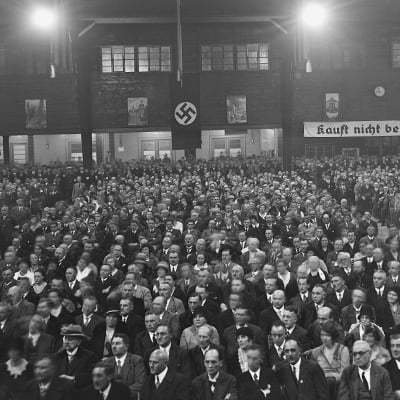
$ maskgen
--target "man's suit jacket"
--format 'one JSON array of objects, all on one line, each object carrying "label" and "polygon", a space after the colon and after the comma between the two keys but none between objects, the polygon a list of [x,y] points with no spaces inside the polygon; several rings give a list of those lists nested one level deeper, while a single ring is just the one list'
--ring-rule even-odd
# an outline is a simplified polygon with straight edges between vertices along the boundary
[{"label": "man's suit jacket", "polygon": [[[204,373],[196,378],[192,381],[191,395],[190,400],[223,400],[227,398],[230,400],[239,400],[237,387],[236,380],[233,376],[226,373],[220,370],[217,380],[215,384],[215,390],[213,394],[212,394],[209,382],[208,374]],[[230,394],[229,398],[227,396]]]},{"label": "man's suit jacket", "polygon": [[[111,381],[111,386],[110,391],[108,395],[107,400],[132,400],[131,394],[129,388],[119,382]],[[103,400],[102,396],[100,395],[99,391],[95,390],[93,386],[91,385],[82,390],[78,398],[80,400]]]},{"label": "man's suit jacket", "polygon": [[117,331],[120,333],[124,333],[128,335],[130,339],[130,343],[128,351],[131,353],[133,352],[135,340],[137,335],[145,330],[145,325],[143,319],[139,316],[134,314],[130,314],[125,322],[119,320],[117,327]]},{"label": "man's suit jacket", "polygon": [[29,381],[26,385],[23,391],[22,395],[22,399],[17,400],[74,400],[77,394],[74,388],[72,383],[66,379],[58,377],[54,377],[51,381],[50,385],[45,396],[41,398],[39,386],[36,380]]},{"label": "man's suit jacket", "polygon": [[345,289],[343,293],[343,295],[341,300],[340,302],[337,298],[336,292],[334,291],[328,294],[326,298],[326,301],[331,304],[335,305],[338,309],[339,311],[344,307],[352,303],[352,298],[350,290],[346,289]]},{"label": "man's suit jacket", "polygon": [[400,288],[400,275],[397,279],[396,284],[393,280],[392,276],[389,273],[388,275],[385,284],[385,285],[387,288],[396,287]]},{"label": "man's suit jacket", "polygon": [[343,247],[343,252],[345,252],[349,253],[351,258],[354,258],[354,255],[359,252],[359,246],[357,242],[355,242],[353,247],[351,247],[349,243],[345,243]]},{"label": "man's suit jacket", "polygon": [[[201,350],[200,346],[197,346],[189,350],[189,358],[191,363],[191,367],[192,373],[193,378],[198,376],[205,372],[204,359],[203,351]],[[218,349],[220,352],[220,354],[224,354],[223,348],[213,343],[210,343],[210,349]]]},{"label": "man's suit jacket", "polygon": [[152,342],[147,330],[138,333],[136,336],[134,344],[134,353],[143,357],[150,349],[157,347],[157,344]]},{"label": "man's suit jacket", "polygon": [[41,333],[35,347],[33,344],[28,335],[23,336],[24,346],[25,358],[30,362],[34,361],[37,356],[44,354],[52,354],[55,349],[55,340],[52,336],[45,333]]},{"label": "man's suit jacket", "polygon": [[390,378],[391,382],[393,391],[397,391],[400,390],[400,371],[395,360],[393,359],[391,360],[382,366],[388,371]]},{"label": "man's suit jacket", "polygon": [[[132,399],[136,399],[141,391],[144,383],[145,375],[146,374],[144,365],[143,358],[137,355],[132,354],[128,353],[126,357],[125,361],[122,367],[121,376],[121,383],[128,387],[131,393]],[[106,363],[113,366],[115,372],[114,375],[114,379],[117,379],[116,375],[116,371],[117,367],[115,357],[110,357],[105,360]]]},{"label": "man's suit jacket", "polygon": [[[238,349],[238,346],[236,338],[236,331],[237,329],[235,325],[232,325],[225,329],[222,334],[221,341],[225,344],[226,352],[228,357]],[[264,347],[266,343],[266,332],[262,330],[259,326],[250,323],[246,325],[250,328],[253,333],[253,342],[260,345]]]},{"label": "man's suit jacket", "polygon": [[274,345],[271,343],[266,354],[265,362],[265,366],[272,368],[283,361],[284,361],[284,354],[282,350],[282,354],[278,354],[278,353]]},{"label": "man's suit jacket", "polygon": [[300,326],[296,324],[291,334],[287,336],[286,340],[293,339],[300,343],[303,351],[306,351],[310,349],[310,342],[308,336],[308,331]]},{"label": "man's suit jacket", "polygon": [[301,361],[299,375],[299,382],[296,381],[289,363],[285,361],[277,365],[276,370],[276,374],[282,388],[283,397],[287,400],[329,400],[328,386],[325,377],[324,373],[318,364],[308,360],[302,359]]},{"label": "man's suit jacket", "polygon": [[12,309],[12,318],[16,319],[17,320],[21,318],[21,317],[25,317],[33,315],[35,312],[36,308],[34,304],[29,302],[25,300],[22,300],[19,305]]},{"label": "man's suit jacket", "polygon": [[173,296],[171,297],[170,297],[167,308],[167,312],[168,311],[174,314],[180,315],[184,313],[185,312],[185,308],[183,302],[179,299]]},{"label": "man's suit jacket", "polygon": [[184,293],[186,300],[188,299],[188,295],[189,291],[191,288],[196,286],[198,282],[198,280],[196,276],[191,276],[189,280],[189,284],[188,287],[185,287],[185,279],[183,278],[179,279],[176,284],[176,287],[179,288],[182,293]]},{"label": "man's suit jacket", "polygon": [[180,331],[179,320],[178,315],[172,313],[166,310],[167,311],[164,311],[163,315],[160,321],[160,324],[166,325],[170,328],[173,333],[173,335],[174,339],[178,340],[180,336]]},{"label": "man's suit jacket", "polygon": [[312,301],[312,297],[311,292],[308,292],[308,295],[306,301],[303,302],[303,301],[300,294],[298,294],[289,300],[289,303],[297,308],[299,317],[301,317],[303,314],[305,305],[311,303]]},{"label": "man's suit jacket", "polygon": [[259,380],[258,385],[254,380],[250,370],[241,374],[237,379],[237,383],[239,396],[239,400],[267,400],[263,393],[260,389],[265,390],[269,384],[270,386],[270,392],[267,397],[268,400],[282,400],[282,395],[279,384],[277,380],[273,371],[269,368],[261,367],[260,370]]},{"label": "man's suit jacket", "polygon": [[82,327],[82,331],[88,338],[88,348],[97,354],[100,359],[103,355],[104,347],[104,336],[106,327],[104,318],[94,313],[88,325],[85,327],[83,315],[80,315],[75,318],[75,322]]},{"label": "man's suit jacket", "polygon": [[[191,377],[191,367],[189,358],[189,354],[187,350],[179,347],[172,341],[169,353],[169,361],[168,365],[170,369],[179,373],[183,375],[190,380]],[[158,346],[147,351],[144,357],[144,361],[146,370],[148,375],[150,374],[148,362],[151,354],[154,349],[161,348]]]},{"label": "man's suit jacket", "polygon": [[[393,392],[389,372],[384,368],[376,365],[372,362],[370,373],[370,388],[372,400],[393,400]],[[341,400],[358,400],[359,396],[359,387],[362,383],[356,366],[352,365],[344,369],[339,383],[338,396],[337,398]]]},{"label": "man's suit jacket", "polygon": [[[306,305],[305,305],[303,314],[302,319],[302,326],[306,328],[307,327],[313,322],[317,319],[317,309],[316,311],[315,303],[312,302]],[[336,321],[339,321],[339,312],[337,307],[331,303],[325,302],[326,303],[322,306],[325,307],[329,307],[333,312],[333,316]]]},{"label": "man's suit jacket", "polygon": [[158,390],[155,386],[155,381],[154,375],[147,376],[144,384],[143,391],[143,400],[188,400],[190,395],[190,386],[188,378],[179,373],[175,372],[172,368],[169,368],[167,373],[164,379],[158,388]]},{"label": "man's suit jacket", "polygon": [[63,375],[63,374],[75,377],[75,384],[77,388],[82,388],[90,384],[91,380],[91,374],[92,368],[98,359],[94,353],[87,350],[79,346],[76,354],[74,358],[69,363],[67,352],[62,348],[55,356],[57,371],[57,375]]},{"label": "man's suit jacket", "polygon": [[[262,311],[259,315],[259,325],[263,332],[267,335],[269,334],[272,326],[273,322],[281,320],[277,314],[272,306],[270,306],[270,307]],[[283,307],[282,310],[283,312]]]}]

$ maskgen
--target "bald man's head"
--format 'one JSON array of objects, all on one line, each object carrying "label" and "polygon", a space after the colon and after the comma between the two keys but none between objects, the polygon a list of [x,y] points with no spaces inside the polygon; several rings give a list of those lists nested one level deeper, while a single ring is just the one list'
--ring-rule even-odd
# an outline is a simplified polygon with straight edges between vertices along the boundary
[{"label": "bald man's head", "polygon": [[151,354],[149,359],[149,363],[150,373],[154,375],[157,375],[163,371],[167,368],[169,359],[169,355],[166,351],[159,349],[155,349]]}]

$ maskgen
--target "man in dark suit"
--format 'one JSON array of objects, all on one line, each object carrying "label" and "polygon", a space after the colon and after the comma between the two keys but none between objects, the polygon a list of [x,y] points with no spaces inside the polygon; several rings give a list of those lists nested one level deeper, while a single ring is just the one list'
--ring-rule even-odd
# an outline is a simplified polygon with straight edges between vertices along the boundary
[{"label": "man in dark suit", "polygon": [[330,243],[334,242],[338,235],[337,228],[331,223],[330,219],[329,214],[325,213],[322,217],[321,227],[322,227],[324,233],[327,237]]},{"label": "man in dark suit", "polygon": [[108,358],[103,362],[112,366],[114,373],[114,380],[123,384],[128,387],[131,393],[131,399],[135,400],[139,399],[145,377],[145,369],[142,357],[128,353],[129,341],[129,337],[125,334],[117,333],[113,336],[111,345],[113,356]]},{"label": "man in dark suit", "polygon": [[22,390],[22,392],[18,398],[20,400],[73,400],[76,395],[73,385],[68,379],[56,376],[56,361],[48,355],[38,356],[35,362],[34,369],[34,380],[28,382]]},{"label": "man in dark suit", "polygon": [[200,306],[201,302],[201,300],[200,295],[196,293],[192,293],[188,299],[187,301],[187,305],[185,313],[184,313],[179,316],[179,320],[181,331],[189,327],[193,324],[193,313],[196,308]]},{"label": "man in dark suit", "polygon": [[145,325],[146,329],[138,333],[135,338],[134,353],[139,355],[143,357],[151,349],[157,347],[157,342],[155,336],[155,331],[159,322],[158,316],[152,311],[147,311],[145,317]]},{"label": "man in dark suit", "polygon": [[[358,317],[362,307],[366,302],[367,296],[365,290],[361,288],[357,288],[352,291],[352,303],[341,310],[340,320],[344,330],[349,332],[351,325],[358,322]],[[372,312],[373,312],[372,306],[371,308]]]},{"label": "man in dark suit", "polygon": [[270,336],[270,340],[268,344],[268,350],[266,354],[267,357],[265,361],[265,365],[274,369],[276,365],[283,361],[285,359],[284,354],[284,347],[286,336],[287,331],[285,326],[282,321],[278,320],[273,323],[271,329]]},{"label": "man in dark suit", "polygon": [[342,274],[338,271],[331,274],[331,282],[333,290],[332,292],[328,293],[326,298],[327,302],[336,306],[340,312],[343,307],[344,307],[352,303],[351,292],[345,286],[345,282]]},{"label": "man in dark suit", "polygon": [[21,287],[17,286],[12,286],[8,291],[7,295],[7,299],[12,306],[12,316],[15,320],[19,320],[19,319],[24,317],[33,315],[35,311],[35,305],[29,302],[23,298],[23,291]]},{"label": "man in dark suit", "polygon": [[200,375],[205,372],[204,355],[206,351],[213,348],[223,352],[223,348],[219,346],[212,343],[211,340],[212,330],[207,326],[203,326],[198,329],[197,337],[199,341],[199,345],[189,350],[189,356],[191,364],[192,376],[195,377]]},{"label": "man in dark suit", "polygon": [[134,341],[137,335],[141,332],[145,330],[145,325],[143,319],[139,316],[134,313],[134,308],[133,304],[132,299],[126,298],[120,300],[120,310],[121,320],[119,325],[119,331],[127,334],[131,341],[129,352],[133,352],[134,345]]},{"label": "man in dark suit", "polygon": [[166,301],[163,296],[159,296],[153,299],[153,310],[156,315],[159,316],[160,324],[167,325],[173,334],[174,340],[178,340],[180,336],[180,331],[179,320],[178,315],[172,313],[166,310]]},{"label": "man in dark suit", "polygon": [[303,351],[306,351],[310,349],[310,343],[308,338],[308,334],[307,330],[301,327],[297,323],[298,319],[298,315],[297,310],[295,306],[286,306],[282,314],[282,321],[286,328],[286,340],[293,339],[300,343]]},{"label": "man in dark suit", "polygon": [[295,296],[290,299],[289,300],[289,304],[295,306],[298,311],[298,314],[300,318],[303,314],[304,310],[304,307],[308,304],[312,302],[312,297],[311,293],[309,289],[310,285],[307,278],[301,278],[297,279],[297,285],[299,293]]},{"label": "man in dark suit", "polygon": [[94,367],[92,373],[92,384],[81,391],[79,398],[81,400],[100,400],[104,399],[109,400],[131,400],[131,394],[129,388],[123,384],[113,380],[114,374],[114,369],[112,365],[105,362],[99,362]]},{"label": "man in dark suit", "polygon": [[285,342],[284,349],[286,360],[289,362],[284,362],[277,365],[276,375],[281,385],[283,395],[286,400],[328,400],[329,396],[328,387],[324,373],[318,364],[301,358],[301,347],[296,341],[291,339]]},{"label": "man in dark suit", "polygon": [[7,354],[9,347],[8,347],[11,340],[18,335],[17,325],[17,321],[14,320],[11,315],[11,307],[8,303],[4,302],[0,302],[0,361],[4,361],[8,358]]},{"label": "man in dark suit", "polygon": [[327,302],[326,301],[327,290],[324,286],[320,284],[316,284],[312,290],[312,302],[304,306],[304,310],[302,318],[302,326],[305,328],[312,324],[317,318],[317,313],[320,308],[324,307],[328,307],[332,310],[334,315],[334,318],[337,322],[339,319],[339,312],[336,306]]},{"label": "man in dark suit", "polygon": [[237,380],[239,396],[239,400],[245,400],[249,399],[254,400],[263,400],[267,399],[274,400],[281,400],[282,396],[279,384],[272,369],[262,366],[263,362],[263,351],[261,347],[257,345],[251,345],[246,352],[249,370],[240,375]]},{"label": "man in dark suit", "polygon": [[[165,351],[168,354],[169,358],[168,364],[171,369],[183,375],[190,380],[191,377],[191,369],[188,351],[184,349],[177,346],[172,340],[172,333],[169,327],[166,325],[159,324],[156,329],[156,337],[158,348]],[[154,349],[151,349],[144,357],[146,367],[148,366],[148,362],[150,355]]]},{"label": "man in dark suit", "polygon": [[50,335],[54,337],[56,341],[60,339],[60,333],[61,327],[59,322],[55,316],[51,315],[52,303],[48,298],[43,298],[39,301],[36,312],[41,316],[43,325],[43,332]]},{"label": "man in dark suit", "polygon": [[233,376],[222,371],[223,361],[222,356],[217,349],[211,349],[206,351],[204,358],[204,362],[206,371],[201,375],[197,377],[192,381],[191,398],[193,400],[223,400],[227,399],[232,400],[238,400],[238,394],[236,380]]},{"label": "man in dark suit", "polygon": [[111,275],[111,266],[105,264],[101,266],[99,276],[96,281],[97,287],[99,292],[99,296],[98,298],[100,307],[103,311],[106,308],[108,295],[118,286],[118,284]]},{"label": "man in dark suit", "polygon": [[398,326],[393,328],[390,336],[390,345],[391,353],[393,358],[383,366],[389,373],[393,391],[397,399],[400,395],[400,370],[399,366],[400,358],[400,327]]},{"label": "man in dark suit", "polygon": [[393,392],[389,374],[385,368],[381,367],[374,363],[371,363],[371,349],[368,343],[362,340],[357,340],[353,346],[353,356],[354,364],[344,369],[340,379],[337,399],[352,400],[363,399],[380,400],[393,399]]},{"label": "man in dark suit", "polygon": [[236,332],[238,328],[242,327],[246,327],[250,328],[253,334],[254,342],[263,346],[265,346],[266,337],[266,333],[259,326],[252,324],[248,322],[250,318],[248,309],[242,308],[236,308],[234,315],[235,324],[230,326],[224,330],[221,338],[221,342],[225,345],[227,354],[228,357],[235,352],[238,348],[238,344],[236,338]]},{"label": "man in dark suit", "polygon": [[42,317],[36,314],[37,315],[33,315],[29,323],[28,334],[23,336],[25,356],[29,362],[33,362],[38,356],[46,354],[53,354],[55,347],[55,340],[52,336],[42,332],[43,328]]},{"label": "man in dark suit", "polygon": [[181,374],[176,372],[174,368],[169,366],[169,357],[167,351],[160,349],[156,349],[151,354],[149,358],[149,364],[150,376],[147,376],[145,382],[143,390],[143,400],[186,400],[190,398],[189,379]]},{"label": "man in dark suit", "polygon": [[286,297],[283,290],[275,290],[272,295],[272,306],[269,307],[261,312],[259,316],[259,325],[265,334],[269,334],[271,327],[273,322],[277,320],[282,320],[282,313],[284,309],[284,305],[286,301]]},{"label": "man in dark suit", "polygon": [[57,370],[57,374],[74,382],[77,388],[82,388],[90,384],[90,373],[94,364],[95,364],[98,359],[94,353],[82,348],[81,343],[85,336],[82,331],[82,328],[78,325],[70,325],[63,328],[61,333],[63,337],[63,347],[55,356]]},{"label": "man in dark suit", "polygon": [[88,348],[97,354],[100,359],[103,355],[104,347],[104,333],[106,328],[105,325],[105,319],[99,315],[94,312],[97,306],[97,301],[95,297],[88,297],[84,299],[82,307],[82,314],[76,317],[75,320],[76,324],[80,325],[82,329],[83,334],[87,337],[88,341]]}]

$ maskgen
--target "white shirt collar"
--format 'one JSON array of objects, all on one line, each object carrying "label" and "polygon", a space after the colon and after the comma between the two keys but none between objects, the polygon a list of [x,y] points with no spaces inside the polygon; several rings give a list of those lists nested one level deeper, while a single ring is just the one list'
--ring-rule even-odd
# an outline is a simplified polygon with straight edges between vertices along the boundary
[{"label": "white shirt collar", "polygon": [[124,365],[127,355],[127,354],[126,352],[123,356],[119,357],[115,356],[115,361],[117,364],[119,359],[120,362],[122,367]]},{"label": "white shirt collar", "polygon": [[365,376],[365,377],[369,385],[369,387],[371,387],[370,380],[371,365],[371,363],[367,369],[364,369],[358,368],[358,372],[361,380],[362,379],[362,375],[364,372]]},{"label": "white shirt collar", "polygon": [[211,382],[216,382],[219,376],[219,371],[212,379],[208,374],[208,380]]},{"label": "white shirt collar", "polygon": [[249,369],[248,371],[253,379],[254,379],[254,375],[256,375],[256,376],[259,381],[260,377],[261,370],[259,367],[256,371],[252,371]]},{"label": "white shirt collar", "polygon": [[400,371],[400,361],[399,360],[395,360],[395,362],[397,366],[397,367]]},{"label": "white shirt collar", "polygon": [[166,351],[169,356],[171,346],[171,342],[168,346],[164,347],[159,346],[161,347],[160,348]]},{"label": "white shirt collar", "polygon": [[165,377],[168,371],[168,367],[166,367],[162,372],[157,375],[155,375],[155,381],[157,381],[156,377],[158,377],[158,380],[160,384],[161,384]]},{"label": "white shirt collar", "polygon": [[79,347],[75,348],[72,352],[67,351],[67,355],[70,356],[75,356],[77,354],[78,348]]},{"label": "white shirt collar", "polygon": [[103,394],[103,398],[106,399],[108,398],[109,393],[111,389],[111,383],[109,383],[106,389],[100,392],[104,393]]}]

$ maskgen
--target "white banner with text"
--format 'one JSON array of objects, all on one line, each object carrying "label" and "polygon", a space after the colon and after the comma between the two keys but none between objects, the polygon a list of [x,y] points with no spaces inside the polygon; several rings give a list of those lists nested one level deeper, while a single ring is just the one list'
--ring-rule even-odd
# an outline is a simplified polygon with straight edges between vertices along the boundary
[{"label": "white banner with text", "polygon": [[396,136],[400,136],[400,121],[342,121],[338,122],[304,122],[304,137],[312,138],[319,137],[325,137],[329,138],[336,137],[371,137]]}]

